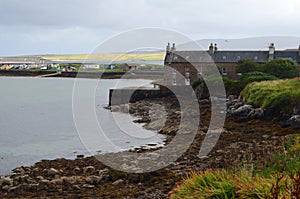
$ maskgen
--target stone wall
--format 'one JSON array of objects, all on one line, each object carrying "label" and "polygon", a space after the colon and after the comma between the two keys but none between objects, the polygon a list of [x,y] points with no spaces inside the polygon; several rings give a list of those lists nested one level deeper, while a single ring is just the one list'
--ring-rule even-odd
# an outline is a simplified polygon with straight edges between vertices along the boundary
[{"label": "stone wall", "polygon": [[131,88],[114,89],[110,89],[109,92],[109,106],[116,105],[131,103],[145,99],[150,99],[159,98],[164,96],[168,94],[167,93],[163,94],[160,90],[159,88],[145,88],[133,87],[129,87]]}]

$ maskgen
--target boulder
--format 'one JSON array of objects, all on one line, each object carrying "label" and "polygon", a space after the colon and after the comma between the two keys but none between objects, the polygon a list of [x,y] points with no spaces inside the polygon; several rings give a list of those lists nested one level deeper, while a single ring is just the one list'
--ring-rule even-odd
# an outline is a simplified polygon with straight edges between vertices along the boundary
[{"label": "boulder", "polygon": [[104,176],[87,176],[89,177],[85,177],[87,178],[85,179],[88,184],[95,185],[100,183],[103,177]]},{"label": "boulder", "polygon": [[88,167],[84,167],[83,170],[84,175],[88,175],[94,173],[95,171],[95,167],[93,166],[86,166]]},{"label": "boulder", "polygon": [[292,126],[294,128],[300,128],[300,115],[295,115],[288,119],[287,123],[286,121],[287,125]]},{"label": "boulder", "polygon": [[1,179],[1,186],[7,186],[5,185],[12,186],[13,184],[13,179],[12,179],[8,177]]},{"label": "boulder", "polygon": [[254,109],[252,105],[246,105],[248,104],[244,105],[236,109],[230,110],[228,110],[228,112],[231,116],[238,117],[248,117],[248,116]]},{"label": "boulder", "polygon": [[57,170],[53,168],[50,168],[50,170],[49,168],[47,172],[49,176],[52,176],[59,175],[60,172]]},{"label": "boulder", "polygon": [[247,116],[247,119],[258,119],[263,117],[264,115],[264,110],[260,108],[255,108],[257,109],[254,109],[251,111],[250,112]]}]

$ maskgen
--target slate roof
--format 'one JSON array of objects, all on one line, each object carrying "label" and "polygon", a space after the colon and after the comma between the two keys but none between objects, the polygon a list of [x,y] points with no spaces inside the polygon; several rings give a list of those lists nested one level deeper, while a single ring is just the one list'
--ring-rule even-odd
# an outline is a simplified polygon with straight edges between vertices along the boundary
[{"label": "slate roof", "polygon": [[[217,63],[233,63],[237,62],[242,59],[249,59],[255,62],[261,63],[268,62],[269,58],[269,51],[215,51],[212,56],[209,55],[209,51],[176,51],[173,53],[167,53],[165,59],[165,63],[183,63],[187,62],[194,63],[208,63],[213,61]],[[298,50],[284,50],[282,51],[275,51],[274,58],[290,58],[300,64],[300,58]]]},{"label": "slate roof", "polygon": [[42,60],[46,60],[41,57],[6,57],[2,59],[1,58],[0,63],[4,64],[2,63],[38,63]]}]

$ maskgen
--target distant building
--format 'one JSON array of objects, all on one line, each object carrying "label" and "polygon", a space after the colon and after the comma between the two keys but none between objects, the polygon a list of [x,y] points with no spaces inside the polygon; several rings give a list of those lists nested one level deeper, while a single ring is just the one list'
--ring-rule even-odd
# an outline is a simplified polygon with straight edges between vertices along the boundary
[{"label": "distant building", "polygon": [[132,70],[136,70],[139,66],[138,64],[133,64],[123,63],[120,67],[121,70],[126,71]]},{"label": "distant building", "polygon": [[91,69],[95,70],[100,69],[100,68],[99,64],[85,63],[82,64],[82,69]]},{"label": "distant building", "polygon": [[20,67],[33,68],[40,68],[47,65],[47,60],[41,57],[8,57],[6,58],[0,59],[0,68],[4,69],[8,69]]},{"label": "distant building", "polygon": [[[261,64],[279,58],[288,58],[297,62],[300,68],[300,48],[291,50],[281,50],[279,51],[275,50],[275,45],[271,43],[268,50],[262,51],[222,51],[217,48],[217,44],[210,44],[208,51],[177,51],[174,43],[172,47],[168,43],[166,50],[166,54],[164,62],[165,66],[164,73],[165,85],[189,85],[198,80],[204,70],[207,70],[211,64],[215,64],[218,68],[223,76],[225,76],[231,79],[237,79],[238,75],[236,71],[236,67],[239,60],[248,59]],[[179,73],[185,78],[179,77]]]}]

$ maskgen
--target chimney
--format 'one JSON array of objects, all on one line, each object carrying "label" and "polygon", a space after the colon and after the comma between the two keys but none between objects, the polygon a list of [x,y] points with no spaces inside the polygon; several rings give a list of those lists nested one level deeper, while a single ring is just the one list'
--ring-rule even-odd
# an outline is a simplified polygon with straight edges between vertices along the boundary
[{"label": "chimney", "polygon": [[214,45],[214,51],[217,51],[218,49],[216,42]]},{"label": "chimney", "polygon": [[274,43],[271,43],[269,47],[269,61],[274,60],[275,48],[275,47]]},{"label": "chimney", "polygon": [[167,53],[170,52],[170,43],[168,43],[166,47],[166,51]]},{"label": "chimney", "polygon": [[214,54],[214,51],[215,49],[212,42],[209,47],[209,53],[210,55]]},{"label": "chimney", "polygon": [[173,52],[176,51],[176,47],[174,42],[172,45],[171,51]]}]

